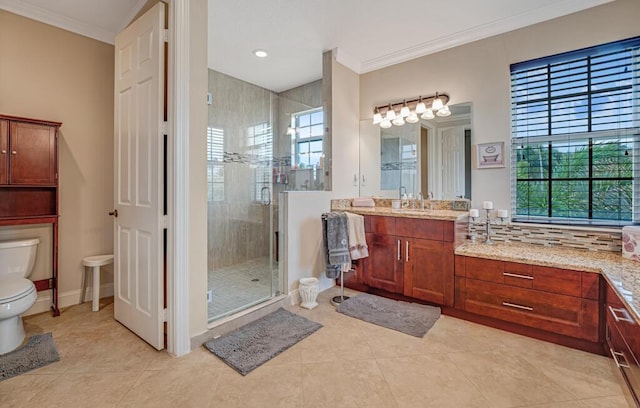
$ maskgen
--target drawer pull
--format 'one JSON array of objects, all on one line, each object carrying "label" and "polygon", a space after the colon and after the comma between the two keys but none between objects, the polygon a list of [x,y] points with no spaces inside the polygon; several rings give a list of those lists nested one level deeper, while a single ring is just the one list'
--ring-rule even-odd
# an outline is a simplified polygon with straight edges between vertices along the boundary
[{"label": "drawer pull", "polygon": [[397,260],[400,261],[401,259],[401,240],[397,240]]},{"label": "drawer pull", "polygon": [[409,241],[405,241],[406,244],[405,249],[405,261],[408,262],[409,262]]},{"label": "drawer pull", "polygon": [[533,280],[534,278],[533,276],[517,274],[507,272],[503,272],[503,276],[510,277],[518,278],[523,279]]},{"label": "drawer pull", "polygon": [[534,311],[532,307],[525,306],[503,301],[501,305],[505,306],[518,309],[530,311]]},{"label": "drawer pull", "polygon": [[629,369],[631,368],[627,362],[626,364],[626,359],[623,353],[621,352],[617,352],[610,348],[610,351],[615,363],[616,364],[618,368],[625,368]]},{"label": "drawer pull", "polygon": [[17,151],[14,150],[10,153],[13,155],[17,155]]},{"label": "drawer pull", "polygon": [[3,149],[0,151],[0,153],[5,154],[7,153],[7,150]]},{"label": "drawer pull", "polygon": [[[627,310],[623,308],[613,308],[612,306],[608,306],[609,310],[613,317],[616,322],[625,322],[633,324],[635,324],[634,320],[631,318]],[[618,313],[622,315],[624,316],[619,316]]]}]

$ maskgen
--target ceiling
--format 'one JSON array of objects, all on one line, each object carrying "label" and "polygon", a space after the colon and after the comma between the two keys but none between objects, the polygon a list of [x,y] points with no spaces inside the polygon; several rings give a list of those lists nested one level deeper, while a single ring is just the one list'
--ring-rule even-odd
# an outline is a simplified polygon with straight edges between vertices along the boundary
[{"label": "ceiling", "polygon": [[[399,0],[208,0],[208,64],[210,68],[277,92],[321,78],[322,52],[336,48],[337,60],[357,73],[364,73],[432,53],[606,3],[614,0],[463,0],[445,1]],[[0,0],[0,8],[112,44],[116,33],[122,30],[145,4],[147,0]],[[256,49],[265,49],[269,54],[267,58],[259,59],[251,52]]]}]

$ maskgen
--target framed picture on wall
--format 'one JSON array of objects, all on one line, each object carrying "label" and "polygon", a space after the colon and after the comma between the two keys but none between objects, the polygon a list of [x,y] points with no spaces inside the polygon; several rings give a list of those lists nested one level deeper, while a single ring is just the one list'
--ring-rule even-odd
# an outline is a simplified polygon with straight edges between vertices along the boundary
[{"label": "framed picture on wall", "polygon": [[505,142],[492,142],[490,143],[480,143],[476,145],[476,166],[478,169],[489,168],[498,168],[505,167]]}]

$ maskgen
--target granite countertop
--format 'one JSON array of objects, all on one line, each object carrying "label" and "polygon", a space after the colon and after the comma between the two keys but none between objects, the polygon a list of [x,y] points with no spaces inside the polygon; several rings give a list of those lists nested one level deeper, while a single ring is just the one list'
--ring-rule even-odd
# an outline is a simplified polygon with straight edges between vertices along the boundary
[{"label": "granite countertop", "polygon": [[479,242],[475,243],[468,241],[455,249],[455,254],[473,257],[529,264],[598,273],[602,274],[632,313],[637,323],[640,324],[640,263],[635,261],[624,258],[618,253],[599,251],[588,251],[565,248],[506,242],[502,242],[489,245]]},{"label": "granite countertop", "polygon": [[428,210],[413,209],[395,210],[389,207],[350,207],[348,208],[334,208],[335,210],[342,211],[346,211],[357,214],[364,215],[371,215],[392,216],[406,218],[412,218],[455,221],[468,219],[468,211],[460,211],[440,209]]}]

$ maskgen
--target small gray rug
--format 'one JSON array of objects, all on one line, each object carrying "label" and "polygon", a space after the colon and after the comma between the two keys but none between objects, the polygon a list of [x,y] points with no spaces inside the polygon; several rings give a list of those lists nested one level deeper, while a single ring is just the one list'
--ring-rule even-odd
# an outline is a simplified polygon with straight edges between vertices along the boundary
[{"label": "small gray rug", "polygon": [[207,341],[204,346],[230,366],[244,376],[264,363],[286,350],[322,327],[322,325],[280,308],[279,309],[218,338]]},{"label": "small gray rug", "polygon": [[60,360],[55,344],[53,340],[52,333],[33,335],[24,346],[18,349],[0,356],[0,381],[2,381],[34,369],[39,368]]},{"label": "small gray rug", "polygon": [[441,313],[440,308],[431,306],[394,300],[368,294],[360,294],[346,300],[337,307],[337,311],[346,315],[378,325],[408,334],[417,337],[423,337],[438,319]]}]

